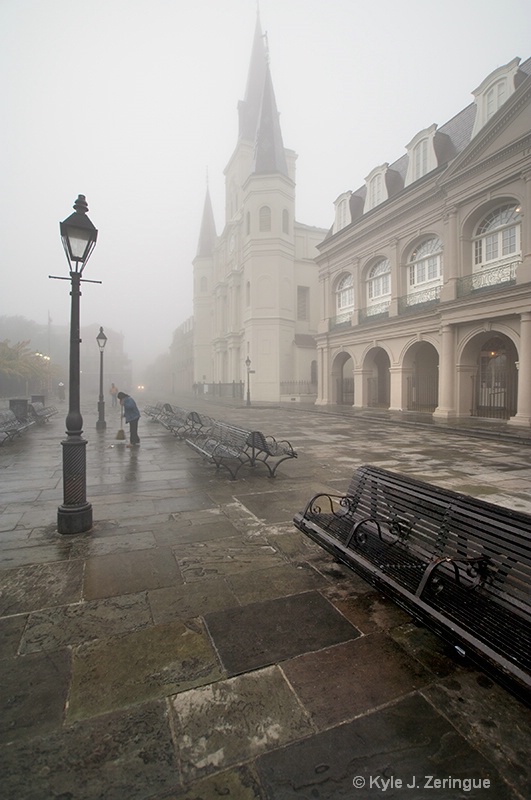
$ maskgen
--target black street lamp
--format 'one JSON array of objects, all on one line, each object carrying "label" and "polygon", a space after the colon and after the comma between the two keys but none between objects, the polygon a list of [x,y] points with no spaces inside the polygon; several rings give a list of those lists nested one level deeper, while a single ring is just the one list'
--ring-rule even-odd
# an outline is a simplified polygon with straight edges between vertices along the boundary
[{"label": "black street lamp", "polygon": [[84,195],[79,195],[74,205],[75,212],[60,224],[60,234],[69,265],[71,292],[70,358],[69,367],[69,410],[66,419],[66,439],[62,441],[63,453],[63,503],[58,509],[57,521],[59,534],[72,534],[86,532],[92,528],[92,506],[86,499],[86,449],[87,441],[82,438],[83,420],[80,409],[80,320],[79,309],[81,292],[80,285],[84,268],[96,244],[98,231],[87,216],[88,206]]},{"label": "black street lamp", "polygon": [[103,353],[107,340],[102,327],[100,325],[100,330],[98,335],[96,338],[100,353],[100,376],[99,391],[98,414],[98,419],[96,425],[96,430],[105,430],[106,426],[105,415],[105,406],[103,392]]},{"label": "black street lamp", "polygon": [[247,392],[246,405],[247,407],[251,406],[250,389],[250,377],[251,369],[250,371],[251,362],[250,358],[251,357],[247,356],[245,363],[247,370]]}]

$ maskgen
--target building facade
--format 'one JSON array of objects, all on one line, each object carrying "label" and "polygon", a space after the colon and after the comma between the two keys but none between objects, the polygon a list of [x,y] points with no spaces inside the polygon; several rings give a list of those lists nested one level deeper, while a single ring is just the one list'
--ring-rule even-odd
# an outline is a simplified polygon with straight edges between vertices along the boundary
[{"label": "building facade", "polygon": [[268,60],[266,43],[257,18],[245,96],[238,106],[239,134],[235,149],[225,169],[225,218],[222,233],[217,235],[210,195],[207,189],[196,257],[194,261],[194,384],[244,384],[252,372],[252,398],[264,401],[279,401],[285,395],[299,396],[317,392],[316,334],[319,320],[317,256],[317,245],[326,235],[327,230],[303,225],[295,220],[295,152],[284,147]]},{"label": "building facade", "polygon": [[175,329],[170,347],[171,386],[170,391],[172,396],[176,394],[185,393],[192,393],[194,385],[194,321],[192,316]]},{"label": "building facade", "polygon": [[400,160],[375,167],[358,190],[345,192],[336,199],[334,225],[319,247],[318,264],[321,309],[318,336],[318,404],[348,404],[358,408],[373,407],[428,412],[441,419],[476,416],[507,420],[509,424],[531,425],[531,59],[521,64],[518,58],[491,73],[474,92],[474,101],[440,129],[434,124],[414,136]]}]

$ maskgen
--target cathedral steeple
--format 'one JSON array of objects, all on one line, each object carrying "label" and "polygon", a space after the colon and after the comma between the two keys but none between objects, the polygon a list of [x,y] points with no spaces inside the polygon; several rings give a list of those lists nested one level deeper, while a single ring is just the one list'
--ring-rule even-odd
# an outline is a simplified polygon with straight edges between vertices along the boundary
[{"label": "cathedral steeple", "polygon": [[267,55],[264,35],[262,33],[259,15],[257,12],[256,24],[244,100],[239,102],[238,106],[239,118],[239,138],[254,141],[259,118],[261,101],[267,65]]},{"label": "cathedral steeple", "polygon": [[198,245],[197,252],[198,257],[210,256],[212,255],[217,236],[216,232],[215,223],[208,185],[207,186]]},{"label": "cathedral steeple", "polygon": [[253,174],[266,174],[279,173],[287,176],[288,172],[279,119],[269,65],[267,65],[262,97],[258,127],[256,134],[256,139],[253,170]]}]

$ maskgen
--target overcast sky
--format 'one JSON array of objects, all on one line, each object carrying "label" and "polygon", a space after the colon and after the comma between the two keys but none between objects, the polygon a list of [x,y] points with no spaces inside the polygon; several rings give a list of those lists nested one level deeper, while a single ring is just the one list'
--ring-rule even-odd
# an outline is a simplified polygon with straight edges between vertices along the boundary
[{"label": "overcast sky", "polygon": [[[69,324],[69,284],[48,279],[48,275],[68,275],[57,223],[70,215],[77,194],[86,194],[90,218],[99,231],[98,243],[84,276],[104,283],[83,285],[81,325],[94,323],[121,331],[139,381],[143,363],[168,349],[174,329],[192,314],[192,261],[195,255],[208,174],[218,234],[224,225],[224,170],[237,141],[237,104],[244,94],[256,17],[257,0],[0,0],[0,81],[2,121],[0,139],[0,314],[22,315],[41,323]],[[531,2],[525,0],[260,0],[261,23],[268,36],[271,69],[285,146],[297,151],[297,220],[328,228],[333,219],[333,200],[344,190],[358,188],[375,165],[396,160],[416,133],[434,123],[442,125],[473,100],[471,93],[492,70],[519,55],[523,61],[531,55]]]}]

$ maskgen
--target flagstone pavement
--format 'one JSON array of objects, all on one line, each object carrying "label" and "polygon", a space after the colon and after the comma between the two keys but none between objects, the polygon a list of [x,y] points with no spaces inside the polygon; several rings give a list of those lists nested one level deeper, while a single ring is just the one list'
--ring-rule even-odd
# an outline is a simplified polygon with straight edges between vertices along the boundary
[{"label": "flagstone pavement", "polygon": [[372,463],[531,513],[531,437],[461,430],[382,418],[298,407],[224,406],[186,397],[180,403],[292,442],[299,458],[283,463],[273,481],[260,468],[240,472],[236,481],[202,462],[199,456],[160,425],[141,417],[141,447],[130,450],[117,437],[119,414],[107,404],[107,430],[96,432],[96,403],[83,411],[87,453],[87,498],[93,504],[94,528],[88,533],[62,537],[56,530],[57,507],[62,503],[62,447],[66,406],[47,423],[0,447],[0,787],[5,800],[91,799],[267,800],[369,798],[518,798],[531,798],[531,722],[529,708],[497,682],[455,655],[445,644],[297,531],[290,520],[319,491],[345,492],[354,470],[363,463]]}]

